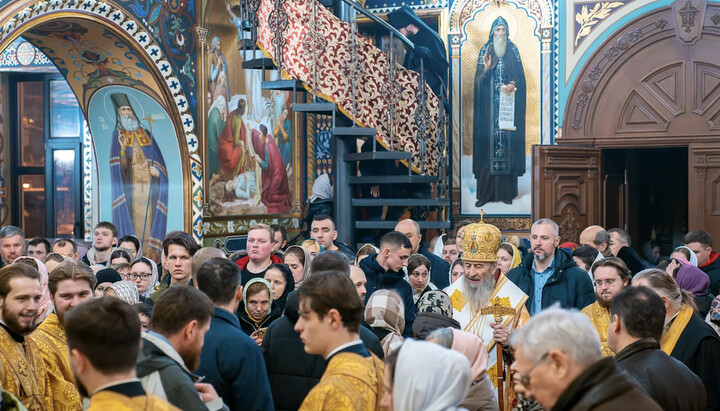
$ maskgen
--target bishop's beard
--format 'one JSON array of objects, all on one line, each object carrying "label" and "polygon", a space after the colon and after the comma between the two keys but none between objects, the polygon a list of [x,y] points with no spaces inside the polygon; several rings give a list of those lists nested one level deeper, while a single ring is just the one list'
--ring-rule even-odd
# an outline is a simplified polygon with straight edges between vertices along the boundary
[{"label": "bishop's beard", "polygon": [[123,128],[128,131],[136,131],[139,127],[139,123],[137,119],[135,117],[131,116],[122,116],[121,114],[120,119],[120,123],[122,127]]},{"label": "bishop's beard", "polygon": [[481,280],[479,283],[473,283],[466,279],[465,284],[465,293],[472,307],[481,308],[485,307],[489,305],[491,296],[495,285],[495,280],[492,272],[488,272]]},{"label": "bishop's beard", "polygon": [[506,51],[507,43],[507,37],[505,36],[501,36],[497,37],[494,37],[493,43],[493,47],[494,53],[498,58],[502,58],[504,55]]}]

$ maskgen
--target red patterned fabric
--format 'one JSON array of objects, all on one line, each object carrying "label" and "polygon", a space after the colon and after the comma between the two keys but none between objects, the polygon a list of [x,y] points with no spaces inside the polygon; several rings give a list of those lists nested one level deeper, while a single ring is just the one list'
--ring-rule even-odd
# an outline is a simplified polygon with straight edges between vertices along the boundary
[{"label": "red patterned fabric", "polygon": [[[318,3],[316,9],[316,25],[323,46],[318,55],[317,94],[337,104],[341,111],[361,126],[377,128],[377,140],[387,149],[407,151],[413,153],[412,161],[413,169],[417,171],[420,165],[420,144],[417,138],[418,128],[415,122],[415,111],[418,105],[416,96],[418,73],[397,65],[396,77],[402,91],[395,106],[395,143],[390,141],[387,121],[385,117],[388,108],[380,88],[386,80],[387,55],[364,38],[356,36],[355,41],[360,60],[365,67],[356,84],[357,118],[353,117],[351,80],[345,73],[343,69],[350,60],[351,44],[351,29],[349,24],[340,20]],[[310,87],[313,81],[313,57],[303,46],[303,40],[309,32],[313,0],[292,0],[284,2],[284,9],[288,17],[288,25],[284,35],[285,40],[282,67],[285,76],[302,81]],[[437,175],[439,154],[437,150],[439,100],[427,86],[427,101],[430,117],[430,123],[426,132],[424,170],[426,174]],[[259,12],[258,44],[269,56],[274,54],[273,34],[268,24],[268,17],[273,8],[273,0],[262,0]]]}]

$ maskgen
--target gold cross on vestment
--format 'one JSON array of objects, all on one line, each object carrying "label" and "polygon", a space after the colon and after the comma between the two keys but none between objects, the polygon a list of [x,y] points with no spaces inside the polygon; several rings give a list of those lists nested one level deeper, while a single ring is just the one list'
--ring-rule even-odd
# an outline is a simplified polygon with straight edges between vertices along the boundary
[{"label": "gold cross on vestment", "polygon": [[483,218],[486,213],[485,214],[484,209],[481,209],[480,214],[480,220],[481,224],[483,222]]},{"label": "gold cross on vestment", "polygon": [[492,314],[496,323],[502,322],[502,316],[513,315],[513,317],[516,313],[516,310],[510,306],[509,297],[499,298],[501,297],[497,297],[490,303],[492,304],[481,309],[481,315],[488,315]]}]

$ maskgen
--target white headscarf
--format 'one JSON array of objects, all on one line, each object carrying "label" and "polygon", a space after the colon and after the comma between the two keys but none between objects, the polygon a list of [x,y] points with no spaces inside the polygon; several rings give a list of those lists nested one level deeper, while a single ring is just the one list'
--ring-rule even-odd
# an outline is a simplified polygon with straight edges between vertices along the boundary
[{"label": "white headscarf", "polygon": [[679,246],[674,249],[676,250],[682,248],[682,249],[686,249],[689,253],[690,256],[689,263],[696,267],[698,267],[698,260],[696,255],[694,251],[693,251],[689,248],[685,246]]},{"label": "white headscarf", "polygon": [[442,251],[444,247],[444,243],[447,237],[447,234],[441,234],[439,238],[436,241],[435,246],[433,250],[431,250],[432,253],[441,258],[442,258]]},{"label": "white headscarf", "polygon": [[456,351],[450,350],[433,343],[409,339],[400,347],[393,379],[393,400],[395,409],[413,411],[418,410],[432,410],[437,411],[456,410],[467,394],[471,383],[471,374],[469,361],[464,355]]},{"label": "white headscarf", "polygon": [[324,200],[328,200],[333,198],[333,191],[330,182],[328,174],[324,173],[317,177],[313,183],[312,190],[312,194],[309,199],[310,202],[314,202],[319,199]]}]

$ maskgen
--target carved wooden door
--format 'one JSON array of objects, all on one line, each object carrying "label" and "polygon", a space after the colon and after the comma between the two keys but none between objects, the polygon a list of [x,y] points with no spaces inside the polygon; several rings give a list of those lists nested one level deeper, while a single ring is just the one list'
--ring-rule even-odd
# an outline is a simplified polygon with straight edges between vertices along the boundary
[{"label": "carved wooden door", "polygon": [[[715,239],[720,239],[720,143],[697,143],[689,145],[688,156],[688,208],[688,230],[704,229]],[[718,248],[718,244],[714,244],[714,248]]]},{"label": "carved wooden door", "polygon": [[560,227],[561,242],[570,241],[578,243],[580,232],[586,227],[593,224],[601,224],[601,149],[589,147],[555,146],[543,146],[535,145],[533,149],[533,221],[542,218],[549,218],[555,221]]}]

